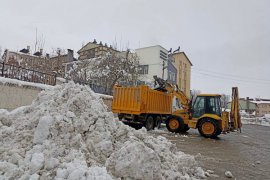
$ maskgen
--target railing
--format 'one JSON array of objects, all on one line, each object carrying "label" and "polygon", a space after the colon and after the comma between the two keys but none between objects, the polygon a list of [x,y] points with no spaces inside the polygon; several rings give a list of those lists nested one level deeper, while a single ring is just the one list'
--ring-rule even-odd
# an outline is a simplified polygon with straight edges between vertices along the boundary
[{"label": "railing", "polygon": [[74,82],[82,85],[87,85],[96,93],[104,94],[108,94],[109,95],[105,87],[100,85],[98,85],[91,83],[78,80],[73,80]]},{"label": "railing", "polygon": [[13,65],[8,64],[4,63],[0,63],[0,67],[1,73],[0,71],[0,76],[13,79],[16,79],[29,82],[40,83],[50,85],[55,85],[56,83],[56,75],[52,74],[45,73],[37,71],[24,68]]}]

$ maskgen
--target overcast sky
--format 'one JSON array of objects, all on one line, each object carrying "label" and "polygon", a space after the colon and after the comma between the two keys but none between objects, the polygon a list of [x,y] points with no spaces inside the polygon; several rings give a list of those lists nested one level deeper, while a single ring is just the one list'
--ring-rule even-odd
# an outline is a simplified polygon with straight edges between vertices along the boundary
[{"label": "overcast sky", "polygon": [[135,48],[155,45],[159,44],[167,49],[181,47],[181,51],[185,52],[193,64],[192,71],[191,88],[200,90],[205,93],[224,93],[231,94],[231,86],[239,86],[240,97],[255,97],[270,98],[270,0],[167,0],[78,0],[71,1],[66,0],[0,0],[0,46],[4,49],[19,50],[29,45],[33,48],[35,40],[36,28],[39,37],[43,36],[45,41],[44,50],[51,53],[52,48],[59,48],[79,50],[82,45],[94,39],[111,44],[116,41],[119,48]]}]

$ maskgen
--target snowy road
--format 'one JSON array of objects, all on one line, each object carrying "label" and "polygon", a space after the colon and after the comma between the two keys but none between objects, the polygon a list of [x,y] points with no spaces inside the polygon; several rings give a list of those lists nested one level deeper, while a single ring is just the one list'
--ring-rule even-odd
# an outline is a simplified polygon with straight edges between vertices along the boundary
[{"label": "snowy road", "polygon": [[224,174],[227,170],[232,172],[233,176],[238,180],[256,179],[261,180],[270,179],[270,127],[255,125],[244,125],[242,129],[242,133],[233,133],[226,135],[221,135],[219,139],[215,140],[211,139],[206,139],[200,136],[196,130],[189,130],[188,135],[177,135],[177,137],[173,134],[168,133],[165,129],[163,133],[160,131],[152,133],[162,134],[176,144],[179,150],[196,156],[196,159],[204,170],[213,170],[215,175],[207,179],[227,179]]}]

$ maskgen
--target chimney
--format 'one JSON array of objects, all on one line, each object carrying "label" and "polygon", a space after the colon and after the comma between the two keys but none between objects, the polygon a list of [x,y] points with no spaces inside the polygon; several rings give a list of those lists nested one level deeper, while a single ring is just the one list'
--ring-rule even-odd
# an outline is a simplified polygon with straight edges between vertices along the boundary
[{"label": "chimney", "polygon": [[30,52],[30,46],[28,44],[27,47],[28,52]]},{"label": "chimney", "polygon": [[69,49],[67,49],[69,55],[70,53],[73,57],[74,51],[70,49]]},{"label": "chimney", "polygon": [[95,44],[97,44],[97,42],[95,38],[93,42]]},{"label": "chimney", "polygon": [[43,49],[41,47],[40,52],[40,57],[43,53]]},{"label": "chimney", "polygon": [[47,52],[46,54],[46,58],[49,59],[50,59],[50,56]]},{"label": "chimney", "polygon": [[103,45],[102,42],[101,40],[99,44],[102,45]]},{"label": "chimney", "polygon": [[72,62],[74,58],[74,51],[70,49],[67,49],[68,53],[67,54],[67,60],[68,62]]}]

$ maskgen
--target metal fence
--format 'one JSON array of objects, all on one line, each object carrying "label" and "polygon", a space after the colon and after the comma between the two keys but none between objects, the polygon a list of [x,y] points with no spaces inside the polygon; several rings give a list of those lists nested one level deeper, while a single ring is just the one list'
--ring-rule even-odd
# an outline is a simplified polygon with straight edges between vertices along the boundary
[{"label": "metal fence", "polygon": [[37,71],[24,68],[17,66],[4,63],[0,63],[0,67],[1,73],[0,71],[0,76],[13,79],[16,79],[29,82],[40,83],[50,85],[55,85],[56,83],[56,75],[52,74],[45,73]]},{"label": "metal fence", "polygon": [[78,80],[73,80],[75,79],[71,80],[74,81],[74,82],[79,84],[88,86],[96,93],[104,94],[111,95],[107,92],[108,90],[103,86],[92,83],[87,82]]}]

